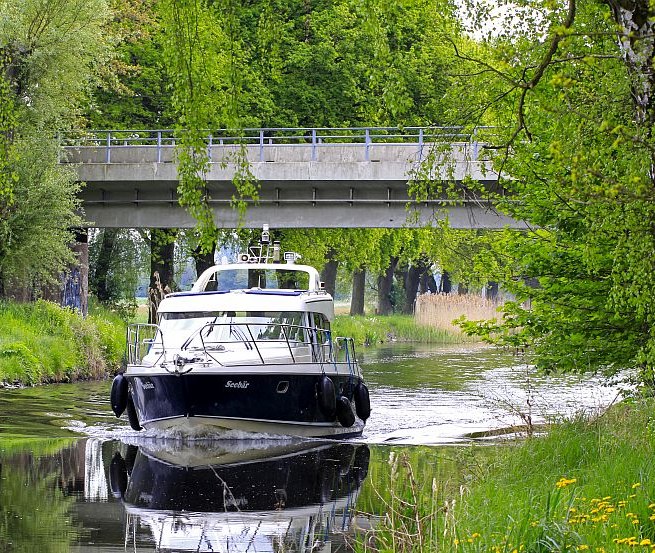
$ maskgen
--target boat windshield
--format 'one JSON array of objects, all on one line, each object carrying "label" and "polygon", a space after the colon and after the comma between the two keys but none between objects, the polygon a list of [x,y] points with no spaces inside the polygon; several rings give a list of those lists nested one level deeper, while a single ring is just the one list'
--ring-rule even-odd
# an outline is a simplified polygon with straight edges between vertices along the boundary
[{"label": "boat windshield", "polygon": [[223,291],[254,288],[271,289],[308,290],[310,276],[308,272],[303,270],[283,269],[256,269],[245,266],[243,268],[233,269],[223,269],[216,271],[207,284],[205,289]]},{"label": "boat windshield", "polygon": [[180,348],[184,343],[186,347],[201,347],[202,343],[221,343],[260,340],[296,340],[304,343],[305,331],[304,312],[218,311],[203,311],[201,312],[170,312],[160,313],[160,327],[166,347]]}]

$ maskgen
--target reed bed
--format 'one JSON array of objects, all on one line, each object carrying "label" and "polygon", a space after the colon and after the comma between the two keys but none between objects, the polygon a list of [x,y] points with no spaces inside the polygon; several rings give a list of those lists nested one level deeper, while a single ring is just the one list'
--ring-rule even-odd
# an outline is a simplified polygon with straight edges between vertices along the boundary
[{"label": "reed bed", "polygon": [[348,336],[353,338],[358,345],[371,346],[385,343],[400,342],[428,343],[443,344],[459,343],[472,340],[463,334],[449,330],[417,324],[415,319],[410,315],[364,316],[337,315],[332,327],[333,336]]},{"label": "reed bed", "polygon": [[498,308],[503,303],[472,294],[422,294],[417,297],[415,308],[415,319],[417,324],[459,334],[462,332],[459,326],[453,323],[454,320],[464,317],[469,320],[487,320],[499,318]]}]

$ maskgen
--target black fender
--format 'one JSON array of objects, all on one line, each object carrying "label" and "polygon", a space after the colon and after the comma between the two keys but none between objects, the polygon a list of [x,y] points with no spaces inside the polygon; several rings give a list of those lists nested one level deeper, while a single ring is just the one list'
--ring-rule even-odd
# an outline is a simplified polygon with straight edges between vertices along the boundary
[{"label": "black fender", "polygon": [[336,412],[337,418],[340,424],[345,427],[351,427],[355,422],[355,415],[352,409],[351,403],[346,396],[340,395],[336,401]]},{"label": "black fender", "polygon": [[127,405],[128,385],[127,379],[121,372],[113,378],[110,395],[110,401],[111,407],[116,417],[120,417],[125,410]]},{"label": "black fender", "polygon": [[371,412],[369,391],[366,385],[360,381],[354,389],[354,397],[357,416],[362,420],[365,421],[370,417]]},{"label": "black fender", "polygon": [[119,452],[116,452],[111,461],[109,469],[109,481],[112,494],[116,499],[123,499],[127,488],[128,478],[126,464],[123,458]]},{"label": "black fender", "polygon": [[336,392],[334,382],[327,375],[322,375],[319,380],[317,393],[318,405],[324,416],[329,420],[334,420],[336,413]]},{"label": "black fender", "polygon": [[139,422],[138,416],[132,397],[131,393],[128,392],[127,397],[127,402],[126,409],[130,427],[134,430],[138,431],[143,430]]}]

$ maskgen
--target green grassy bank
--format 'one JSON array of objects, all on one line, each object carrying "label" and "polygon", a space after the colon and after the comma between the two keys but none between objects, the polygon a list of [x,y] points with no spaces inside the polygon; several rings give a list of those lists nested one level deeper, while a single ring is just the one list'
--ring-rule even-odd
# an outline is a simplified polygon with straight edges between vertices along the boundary
[{"label": "green grassy bank", "polygon": [[446,344],[468,342],[473,340],[462,334],[434,327],[417,324],[412,315],[364,316],[337,315],[332,326],[332,335],[337,336],[353,337],[356,344],[369,346],[396,341],[403,342]]},{"label": "green grassy bank", "polygon": [[113,372],[120,364],[124,350],[125,328],[119,317],[106,310],[95,308],[86,319],[73,310],[62,308],[53,303],[40,300],[29,304],[19,304],[0,302],[0,384],[22,384],[31,385],[56,382],[101,378]]},{"label": "green grassy bank", "polygon": [[364,510],[382,516],[369,534],[359,536],[356,550],[423,552],[442,551],[507,553],[592,551],[597,553],[655,550],[655,421],[652,416],[655,401],[639,399],[619,404],[600,417],[584,417],[552,426],[547,435],[494,447],[460,448],[437,453],[430,459],[417,450],[396,451],[392,456],[389,476],[360,505]]},{"label": "green grassy bank", "polygon": [[[84,318],[74,311],[62,308],[53,303],[40,300],[34,303],[22,304],[0,302],[0,385],[24,384],[28,385],[102,378],[115,371],[120,364],[124,352],[125,324],[117,314],[97,306],[90,309],[89,317]],[[333,325],[333,335],[338,336],[352,336],[358,345],[375,345],[388,342],[455,343],[471,339],[461,335],[443,330],[416,324],[412,316],[397,315],[382,317],[352,317],[348,315],[338,315]]]}]

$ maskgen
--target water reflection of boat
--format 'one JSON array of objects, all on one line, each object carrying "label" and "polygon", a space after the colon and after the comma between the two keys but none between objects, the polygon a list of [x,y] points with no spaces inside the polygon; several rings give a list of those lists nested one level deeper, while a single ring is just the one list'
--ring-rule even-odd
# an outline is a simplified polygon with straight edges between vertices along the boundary
[{"label": "water reflection of boat", "polygon": [[279,263],[280,243],[272,243],[266,228],[260,245],[240,257],[240,263],[213,266],[201,275],[191,291],[167,295],[158,307],[158,325],[133,324],[128,331],[127,370],[113,381],[111,396],[112,408],[118,417],[126,410],[132,428],[209,435],[227,430],[312,437],[343,437],[360,435],[370,412],[369,394],[356,359],[353,339],[332,337],[330,325],[335,313],[333,299],[326,291],[315,268],[294,263],[299,256],[291,251],[284,254],[286,263]]},{"label": "water reflection of boat", "polygon": [[354,504],[368,469],[369,449],[365,444],[338,443],[309,448],[307,443],[243,450],[243,442],[218,446],[208,444],[168,449],[130,446],[125,456],[115,453],[110,466],[110,480],[113,493],[122,499],[127,515],[127,535],[136,534],[136,527],[149,529],[156,551],[219,551],[223,553],[250,552],[331,552],[331,532],[347,530],[351,520]]}]

